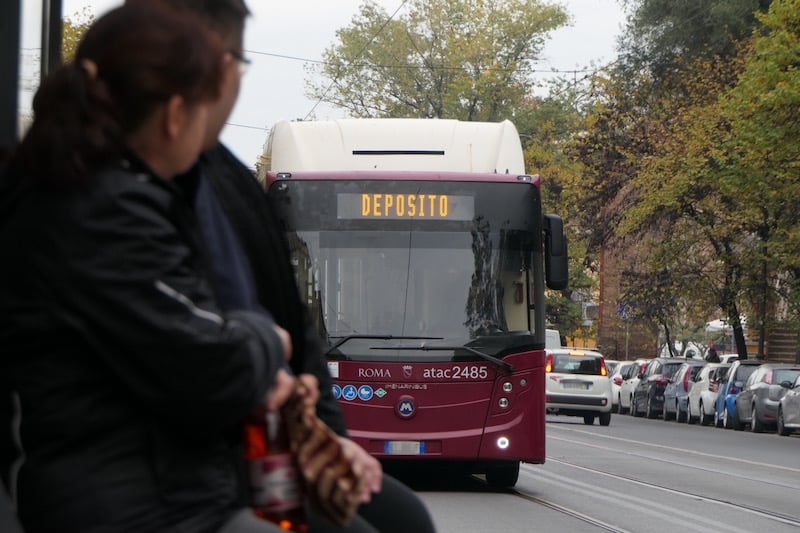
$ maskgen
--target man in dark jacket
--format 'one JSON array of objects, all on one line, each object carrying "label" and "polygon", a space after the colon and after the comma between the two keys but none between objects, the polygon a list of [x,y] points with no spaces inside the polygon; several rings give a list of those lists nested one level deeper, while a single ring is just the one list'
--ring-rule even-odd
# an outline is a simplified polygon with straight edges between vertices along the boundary
[{"label": "man in dark jacket", "polygon": [[[322,520],[312,512],[309,517],[312,531],[363,533],[375,531],[404,533],[410,531],[424,533],[434,531],[433,523],[421,500],[408,488],[393,478],[381,472],[380,463],[354,442],[346,438],[346,428],[337,400],[333,397],[331,376],[328,371],[322,340],[310,324],[307,312],[300,299],[293,271],[288,259],[288,247],[264,191],[249,171],[221,144],[203,155],[199,166],[210,185],[248,259],[259,303],[272,314],[276,322],[290,332],[293,344],[293,355],[290,365],[296,375],[309,374],[315,376],[319,382],[318,416],[340,435],[343,443],[359,455],[358,460],[372,471],[370,502],[362,506],[350,527],[340,529]],[[231,261],[220,261],[229,268]],[[198,210],[208,209],[198,206]]]},{"label": "man in dark jacket", "polygon": [[[223,94],[213,113],[218,127],[207,140],[211,148],[204,153],[195,169],[179,181],[185,190],[194,197],[197,216],[205,235],[208,254],[211,258],[218,300],[235,308],[264,309],[291,335],[293,354],[290,364],[295,375],[312,375],[318,380],[320,397],[317,403],[317,415],[334,430],[365,469],[369,493],[363,497],[370,502],[363,506],[347,531],[355,533],[372,531],[425,533],[434,531],[432,520],[421,501],[410,489],[383,473],[379,462],[346,436],[346,427],[337,401],[333,395],[333,385],[324,354],[324,344],[317,331],[311,326],[307,310],[301,299],[289,257],[289,248],[276,216],[263,189],[248,169],[225,147],[217,142],[217,137],[235,102],[240,82],[240,75],[223,83]],[[233,58],[243,62],[242,42],[245,16],[249,13],[242,0],[164,0],[175,6],[192,10],[206,19],[210,27],[220,35]],[[312,513],[310,517],[312,530],[331,532],[341,531]]]}]

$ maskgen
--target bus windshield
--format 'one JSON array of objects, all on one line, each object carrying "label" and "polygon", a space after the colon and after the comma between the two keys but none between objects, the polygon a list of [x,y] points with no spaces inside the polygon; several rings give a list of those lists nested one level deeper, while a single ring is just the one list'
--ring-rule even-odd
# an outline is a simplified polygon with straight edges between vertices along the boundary
[{"label": "bus windshield", "polygon": [[[340,345],[339,350],[347,356],[385,361],[400,356],[392,347],[408,349],[425,341],[441,341],[442,345],[464,346],[476,339],[487,337],[529,335],[532,328],[532,266],[535,237],[536,224],[531,224],[531,202],[519,191],[535,191],[534,187],[519,188],[504,182],[492,184],[505,194],[477,194],[486,184],[458,184],[458,198],[471,200],[461,204],[462,213],[449,207],[450,220],[408,220],[398,217],[386,220],[360,220],[357,213],[360,200],[355,192],[340,193],[335,210],[300,210],[310,194],[319,201],[337,197],[335,182],[312,187],[308,181],[291,183],[291,197],[285,196],[284,208],[291,207],[292,230],[288,234],[299,284],[322,334],[334,342],[351,336],[355,341]],[[432,182],[426,189],[434,190],[436,198],[457,196],[443,194],[448,183]],[[387,189],[387,183],[364,182],[359,185],[362,190]],[[401,357],[442,358],[444,353],[413,354],[406,351]],[[411,195],[401,192],[392,192],[395,203]],[[386,342],[377,342],[374,337],[387,337]],[[359,343],[358,337],[371,340]]]},{"label": "bus windshield", "polygon": [[524,281],[524,266],[526,262],[518,250],[503,250],[498,234],[474,236],[466,232],[345,231],[341,232],[301,232],[297,235],[306,244],[314,266],[312,273],[319,305],[328,335],[334,337],[358,334],[371,334],[401,336],[423,336],[467,339],[514,329],[528,329],[526,316],[517,321],[504,310],[504,295],[501,281],[502,257],[517,254],[517,276],[521,285]]}]

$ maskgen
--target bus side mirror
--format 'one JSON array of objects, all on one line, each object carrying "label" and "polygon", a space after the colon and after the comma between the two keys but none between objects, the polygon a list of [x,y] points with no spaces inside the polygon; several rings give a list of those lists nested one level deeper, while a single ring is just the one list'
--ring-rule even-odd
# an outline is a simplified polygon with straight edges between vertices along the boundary
[{"label": "bus side mirror", "polygon": [[544,214],[544,221],[545,243],[545,279],[547,287],[554,290],[562,290],[566,288],[568,283],[568,265],[567,242],[563,229],[563,221],[558,215],[548,214]]}]

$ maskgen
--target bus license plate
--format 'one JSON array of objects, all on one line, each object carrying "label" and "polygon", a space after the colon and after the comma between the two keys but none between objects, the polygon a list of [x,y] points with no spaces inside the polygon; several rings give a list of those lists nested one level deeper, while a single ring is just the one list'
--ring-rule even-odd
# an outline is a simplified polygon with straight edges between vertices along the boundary
[{"label": "bus license plate", "polygon": [[384,453],[388,455],[419,455],[424,454],[424,448],[425,450],[424,442],[418,441],[385,441],[384,446]]}]

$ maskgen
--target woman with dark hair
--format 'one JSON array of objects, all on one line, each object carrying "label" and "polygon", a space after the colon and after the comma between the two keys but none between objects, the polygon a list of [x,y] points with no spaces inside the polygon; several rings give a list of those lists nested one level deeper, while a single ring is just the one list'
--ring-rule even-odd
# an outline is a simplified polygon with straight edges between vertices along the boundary
[{"label": "woman with dark hair", "polygon": [[223,53],[216,37],[193,26],[186,17],[171,13],[172,18],[180,19],[186,31],[174,33],[166,19],[145,24],[149,11],[167,12],[163,7],[143,2],[134,8],[117,9],[105,16],[87,32],[76,53],[74,62],[63,66],[45,81],[35,96],[33,105],[35,120],[12,160],[28,178],[62,187],[93,178],[94,172],[121,158],[126,151],[132,151],[147,162],[162,179],[169,179],[190,167],[197,157],[207,118],[208,104],[218,98]]},{"label": "woman with dark hair", "polygon": [[41,87],[34,100],[35,120],[0,180],[0,246],[5,252],[0,268],[0,364],[2,404],[12,406],[14,437],[15,453],[2,453],[2,475],[26,532],[210,532],[219,530],[242,506],[236,468],[241,422],[261,403],[275,409],[289,393],[294,381],[283,368],[292,353],[289,335],[264,312],[222,311],[210,286],[192,207],[171,180],[194,164],[205,140],[210,106],[218,99],[226,52],[219,39],[189,15],[144,0],[115,9],[96,21],[79,45],[74,62],[58,69]]}]

